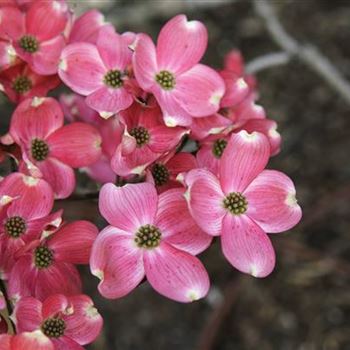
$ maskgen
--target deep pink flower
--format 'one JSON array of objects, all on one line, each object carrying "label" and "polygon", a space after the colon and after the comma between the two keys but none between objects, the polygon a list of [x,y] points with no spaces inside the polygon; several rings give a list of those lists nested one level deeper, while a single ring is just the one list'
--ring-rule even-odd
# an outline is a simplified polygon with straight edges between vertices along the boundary
[{"label": "deep pink flower", "polygon": [[60,54],[65,44],[65,40],[63,33],[67,24],[70,15],[67,4],[62,1],[34,1],[27,12],[23,13],[18,9],[14,7],[5,7],[0,9],[2,17],[6,18],[6,22],[0,25],[0,37],[4,38],[4,33],[6,33],[7,38],[14,48],[17,55],[29,64],[32,70],[39,74],[46,75],[56,74]]},{"label": "deep pink flower", "polygon": [[193,169],[198,168],[197,162],[195,157],[191,154],[186,152],[180,152],[176,154],[173,152],[169,154],[160,158],[154,163],[150,165],[146,172],[147,176],[147,181],[153,183],[156,187],[159,194],[171,188],[184,187],[177,179],[178,174],[184,174],[188,172]]},{"label": "deep pink flower", "polygon": [[117,187],[112,184],[105,184],[101,189],[99,204],[100,212],[111,225],[105,228],[99,235],[93,246],[90,262],[91,272],[100,279],[99,290],[102,295],[108,298],[119,298],[129,293],[142,281],[145,276],[154,289],[161,294],[176,301],[188,302],[202,298],[206,295],[209,287],[209,279],[206,271],[199,259],[193,256],[201,252],[209,246],[211,239],[199,229],[189,214],[181,189],[174,189],[163,193],[158,197],[155,187],[147,182],[140,184],[129,184],[123,187]]},{"label": "deep pink flower", "polygon": [[206,50],[207,42],[207,31],[204,25],[197,21],[187,21],[186,15],[178,15],[166,23],[160,32],[157,43],[157,47],[155,47],[150,37],[145,34],[140,34],[137,39],[135,51],[133,58],[133,66],[136,78],[140,86],[146,91],[154,94],[163,112],[165,123],[170,126],[181,125],[187,126],[191,124],[192,117],[203,117],[215,113],[219,108],[221,99],[225,91],[224,83],[219,74],[207,66],[198,63]]},{"label": "deep pink flower", "polygon": [[44,179],[49,182],[58,198],[65,198],[71,194],[75,186],[75,177],[72,167],[77,168],[87,166],[97,161],[101,155],[101,136],[95,128],[85,123],[74,123],[63,126],[64,120],[62,110],[58,102],[52,98],[35,98],[27,99],[18,105],[11,119],[10,133],[16,143],[20,145],[22,149],[24,160],[28,159],[41,173]]},{"label": "deep pink flower", "polygon": [[184,128],[178,127],[169,128],[164,124],[161,111],[158,107],[145,107],[135,102],[129,109],[120,113],[120,117],[126,127],[122,140],[111,160],[111,166],[115,173],[121,176],[127,176],[131,174],[143,174],[146,167],[164,154],[173,150],[179,143],[181,139],[188,131]]},{"label": "deep pink flower", "polygon": [[53,345],[44,349],[63,350],[83,350],[82,345],[90,343],[96,339],[100,332],[103,324],[103,320],[89,297],[85,295],[79,295],[67,297],[61,294],[56,294],[49,297],[42,302],[32,297],[26,297],[20,300],[16,305],[14,313],[17,332],[34,332],[40,340],[48,342]]},{"label": "deep pink flower", "polygon": [[230,263],[239,270],[257,277],[267,276],[273,270],[275,263],[275,254],[271,243],[266,233],[275,233],[288,230],[298,223],[301,217],[301,209],[297,203],[295,196],[295,189],[292,182],[287,176],[280,172],[272,170],[264,170],[270,155],[270,148],[267,138],[262,134],[255,132],[249,135],[246,131],[242,131],[232,135],[221,158],[219,169],[219,179],[209,171],[203,169],[190,171],[185,179],[188,186],[187,198],[192,216],[204,231],[212,235],[221,235],[223,253]]},{"label": "deep pink flower", "polygon": [[47,337],[40,331],[36,331],[32,332],[24,332],[20,334],[14,335],[6,334],[0,335],[0,350],[55,350],[54,346],[48,337]]},{"label": "deep pink flower", "polygon": [[125,86],[125,82],[128,78],[127,70],[128,66],[131,62],[132,51],[128,48],[129,43],[129,36],[124,36],[115,32],[113,26],[105,26],[100,29],[96,45],[80,42],[70,44],[63,50],[60,61],[59,70],[59,74],[64,83],[69,86],[72,90],[82,95],[87,96],[86,101],[87,105],[99,112],[102,117],[107,118],[118,112],[127,108],[133,103],[133,96]]},{"label": "deep pink flower", "polygon": [[87,264],[89,260],[91,248],[98,232],[97,228],[91,223],[87,221],[76,221],[71,223],[63,225],[56,231],[52,233],[46,238],[32,242],[19,253],[17,260],[11,271],[8,286],[9,295],[15,300],[25,296],[33,296],[41,300],[55,293],[62,293],[68,295],[73,295],[81,292],[81,283],[78,271],[74,265],[77,264]]},{"label": "deep pink flower", "polygon": [[[20,173],[12,173],[3,179],[0,184],[0,242],[1,240],[0,250],[2,255],[0,258],[0,277],[7,278],[9,270],[12,268],[16,251],[21,248],[32,239],[37,239],[40,233],[49,222],[50,220],[47,216],[50,212],[53,206],[54,199],[52,190],[50,186],[46,181],[27,176]],[[6,254],[6,259],[3,258]]]},{"label": "deep pink flower", "polygon": [[0,73],[0,90],[2,90],[12,102],[18,103],[27,98],[38,96],[46,96],[49,91],[55,88],[60,84],[60,80],[57,75],[49,76],[42,76],[32,71],[27,64],[23,63],[6,70]]}]

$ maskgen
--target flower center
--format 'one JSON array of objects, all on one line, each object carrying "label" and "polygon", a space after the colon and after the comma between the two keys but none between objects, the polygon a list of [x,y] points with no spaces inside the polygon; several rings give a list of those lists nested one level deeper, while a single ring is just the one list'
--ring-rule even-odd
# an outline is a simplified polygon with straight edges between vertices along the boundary
[{"label": "flower center", "polygon": [[18,76],[14,81],[12,85],[12,88],[19,94],[23,94],[29,91],[32,87],[32,83],[30,79],[28,77],[24,76]]},{"label": "flower center", "polygon": [[158,246],[159,246],[161,238],[161,233],[158,228],[152,225],[146,224],[148,225],[141,226],[137,232],[136,232],[134,240],[138,247],[143,248],[154,248]]},{"label": "flower center", "polygon": [[31,145],[31,153],[33,158],[37,161],[42,161],[46,159],[48,155],[49,151],[49,148],[47,144],[42,140],[36,138],[32,140]]},{"label": "flower center", "polygon": [[25,51],[29,53],[35,53],[39,48],[39,43],[37,39],[33,36],[29,35],[24,35],[19,41],[19,46]]},{"label": "flower center", "polygon": [[216,158],[220,159],[227,145],[227,141],[224,139],[218,139],[213,143],[212,150],[213,153]]},{"label": "flower center", "polygon": [[105,74],[103,82],[108,86],[112,88],[120,88],[123,84],[122,75],[121,71],[117,70],[110,70]]},{"label": "flower center", "polygon": [[50,318],[45,320],[41,326],[41,329],[44,334],[48,337],[53,338],[58,338],[64,335],[64,330],[65,332],[66,326],[65,321],[60,318]]},{"label": "flower center", "polygon": [[248,205],[248,203],[246,199],[241,193],[237,192],[233,192],[229,194],[228,194],[224,200],[223,199],[223,204],[224,208],[228,210],[231,214],[235,215],[239,215],[243,214],[247,211]]},{"label": "flower center", "polygon": [[174,88],[176,84],[175,78],[173,74],[171,72],[164,70],[163,70],[156,74],[155,79],[158,84],[165,90],[170,90]]},{"label": "flower center", "polygon": [[35,265],[38,269],[42,269],[47,268],[53,263],[53,253],[48,247],[44,246],[40,246],[36,248],[34,253],[35,259]]},{"label": "flower center", "polygon": [[156,185],[159,186],[163,185],[168,182],[170,175],[168,170],[165,165],[164,165],[160,163],[155,163],[157,164],[154,164],[151,171]]},{"label": "flower center", "polygon": [[135,138],[137,145],[137,147],[141,147],[145,145],[149,142],[150,138],[150,137],[149,133],[147,129],[141,126],[140,126],[132,129],[131,128],[130,135],[133,136]]},{"label": "flower center", "polygon": [[14,216],[9,218],[8,218],[5,223],[5,230],[7,234],[13,238],[17,238],[19,237],[25,232],[26,228],[26,223],[24,219],[18,216]]}]

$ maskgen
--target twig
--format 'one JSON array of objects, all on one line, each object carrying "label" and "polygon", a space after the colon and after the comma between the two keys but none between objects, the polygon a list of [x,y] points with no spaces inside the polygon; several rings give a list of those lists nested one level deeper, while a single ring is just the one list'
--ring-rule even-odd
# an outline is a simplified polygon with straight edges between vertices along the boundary
[{"label": "twig", "polygon": [[316,48],[311,44],[302,45],[289,34],[286,31],[279,20],[270,1],[264,0],[253,0],[256,13],[263,19],[266,27],[274,41],[288,54],[297,58],[321,77],[330,86],[341,95],[346,102],[350,104],[350,83],[345,79],[337,68],[331,63],[329,59],[325,56]]},{"label": "twig", "polygon": [[284,52],[279,52],[267,54],[256,58],[251,61],[246,65],[245,69],[248,74],[253,74],[265,69],[268,68],[279,65],[287,64],[290,60],[292,56],[292,55],[288,53],[283,51]]},{"label": "twig", "polygon": [[237,300],[241,283],[242,277],[240,276],[229,283],[225,289],[224,294],[224,298],[221,304],[213,310],[212,314],[209,317],[207,322],[203,328],[199,338],[198,344],[196,348],[198,350],[212,350],[217,349],[215,346],[217,342],[219,333],[222,326],[225,321],[231,313],[233,307]]}]

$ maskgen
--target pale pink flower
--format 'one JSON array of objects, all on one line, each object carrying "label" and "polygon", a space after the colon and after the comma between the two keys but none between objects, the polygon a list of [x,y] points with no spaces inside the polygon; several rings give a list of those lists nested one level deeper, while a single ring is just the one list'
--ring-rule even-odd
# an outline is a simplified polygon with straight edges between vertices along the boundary
[{"label": "pale pink flower", "polygon": [[99,235],[93,246],[90,262],[91,272],[100,279],[99,290],[102,295],[108,298],[119,298],[131,292],[146,276],[148,281],[157,292],[171,299],[182,302],[188,302],[202,298],[207,294],[209,286],[209,279],[206,271],[199,259],[194,256],[207,248],[211,242],[211,238],[200,230],[189,214],[182,189],[174,189],[163,193],[158,197],[155,187],[147,182],[140,184],[129,184],[123,187],[117,187],[112,184],[107,184],[102,187],[100,194],[99,207],[101,213],[111,226],[106,227]]},{"label": "pale pink flower", "polygon": [[[14,316],[17,332],[35,332],[38,340],[48,342],[52,345],[42,349],[62,350],[84,350],[81,345],[85,345],[95,340],[99,334],[102,328],[103,320],[98,311],[89,297],[85,295],[67,296],[60,294],[56,294],[49,297],[42,302],[32,297],[26,297],[21,299],[16,305],[14,312]],[[29,350],[27,348],[22,350]]]},{"label": "pale pink flower", "polygon": [[63,225],[56,231],[50,234],[47,238],[43,237],[39,240],[33,241],[21,251],[17,253],[17,260],[12,269],[9,278],[8,289],[9,295],[15,299],[25,296],[33,296],[41,300],[55,293],[62,293],[68,295],[73,295],[81,292],[81,283],[78,271],[74,264],[86,264],[89,260],[92,245],[97,236],[98,230],[93,224],[87,221],[77,221]]},{"label": "pale pink flower", "polygon": [[293,183],[287,176],[280,172],[272,170],[264,170],[270,155],[270,147],[267,139],[263,134],[255,132],[249,135],[246,131],[242,131],[232,135],[221,158],[219,169],[219,179],[207,170],[202,169],[189,172],[185,179],[188,189],[186,195],[192,216],[204,231],[212,235],[221,235],[222,249],[225,256],[234,267],[241,271],[257,277],[264,277],[271,273],[275,264],[275,254],[270,240],[265,232],[274,233],[286,231],[298,223],[301,217],[301,209],[297,202]]},{"label": "pale pink flower", "polygon": [[58,102],[52,98],[39,98],[35,97],[32,99],[27,99],[20,103],[12,116],[10,128],[10,133],[16,143],[20,145],[23,153],[24,160],[28,160],[38,169],[42,176],[52,187],[55,193],[58,198],[66,198],[73,192],[75,185],[75,176],[72,167],[77,168],[89,165],[97,161],[101,155],[101,137],[97,130],[92,126],[85,123],[78,122],[63,126],[64,120],[62,110]]},{"label": "pale pink flower", "polygon": [[111,166],[114,172],[121,176],[127,176],[131,174],[143,174],[147,166],[163,155],[173,150],[179,143],[181,139],[188,131],[184,128],[178,127],[169,128],[164,123],[161,111],[158,106],[153,107],[143,106],[136,102],[128,109],[120,113],[120,117],[122,121],[126,126],[122,140],[111,160]]},{"label": "pale pink flower", "polygon": [[105,26],[100,29],[96,44],[78,42],[70,44],[63,50],[59,67],[59,74],[64,83],[69,86],[72,90],[84,96],[87,96],[86,101],[87,105],[99,112],[102,117],[107,118],[118,112],[127,108],[133,103],[133,95],[127,89],[125,82],[128,78],[127,68],[131,62],[132,51],[129,49],[130,39],[128,35],[124,36],[116,33],[112,26]]},{"label": "pale pink flower", "polygon": [[178,15],[166,23],[158,36],[157,48],[153,43],[150,37],[145,34],[140,34],[137,39],[133,61],[134,73],[141,88],[154,94],[163,112],[165,123],[170,126],[180,125],[187,126],[191,124],[193,117],[203,117],[215,113],[219,108],[221,99],[225,91],[225,85],[219,74],[207,66],[198,63],[201,59],[207,47],[207,30],[201,22],[195,21],[188,21],[185,15]]}]

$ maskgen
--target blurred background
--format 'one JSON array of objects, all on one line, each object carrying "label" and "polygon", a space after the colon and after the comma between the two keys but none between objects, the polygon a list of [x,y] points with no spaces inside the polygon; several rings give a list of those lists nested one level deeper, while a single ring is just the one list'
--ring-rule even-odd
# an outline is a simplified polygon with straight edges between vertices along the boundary
[{"label": "blurred background", "polygon": [[[303,207],[304,218],[294,230],[271,237],[277,253],[277,267],[272,275],[262,280],[239,274],[223,259],[219,241],[201,256],[211,276],[212,287],[207,299],[188,305],[175,303],[156,294],[146,282],[131,294],[121,300],[109,301],[99,296],[96,287],[97,281],[89,273],[88,269],[84,269],[85,292],[92,296],[105,319],[104,331],[96,343],[86,348],[96,350],[256,350],[350,350],[350,241],[349,237],[350,197],[350,94],[341,78],[350,80],[350,0],[280,0],[267,2],[289,35],[301,45],[296,51],[279,57],[282,64],[263,69],[251,64],[250,69],[257,69],[260,97],[258,102],[266,109],[268,117],[277,121],[283,140],[281,153],[270,161],[269,167],[285,172],[295,181],[299,203]],[[282,46],[288,43],[289,38],[276,39],[267,28],[260,5],[266,1],[201,1],[179,0],[147,1],[115,0],[99,1],[69,1],[78,14],[89,8],[99,8],[119,31],[149,32],[155,39],[163,24],[172,16],[181,13],[205,23],[209,31],[209,45],[204,62],[220,69],[225,54],[233,48],[241,50],[246,62],[266,62],[256,59],[268,54],[282,51]],[[58,204],[65,209],[66,217],[72,219],[85,218],[98,220],[97,204],[73,198]],[[317,68],[318,62],[300,51],[309,45],[315,46],[329,61]],[[1,130],[5,132],[13,107],[1,96]],[[330,62],[337,70],[326,73]]]}]

